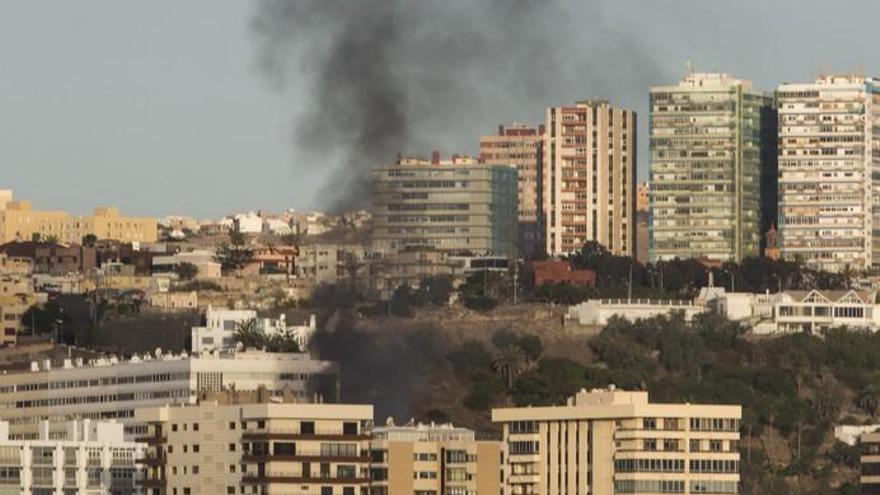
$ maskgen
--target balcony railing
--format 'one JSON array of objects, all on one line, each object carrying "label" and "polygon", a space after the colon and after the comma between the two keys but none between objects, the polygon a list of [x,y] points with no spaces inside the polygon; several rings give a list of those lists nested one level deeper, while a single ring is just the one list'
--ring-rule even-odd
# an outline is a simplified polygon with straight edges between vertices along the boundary
[{"label": "balcony railing", "polygon": [[284,483],[299,484],[366,484],[370,482],[369,477],[360,476],[348,477],[343,477],[333,476],[329,474],[325,475],[307,476],[298,473],[278,471],[268,471],[264,474],[248,473],[242,476],[242,483],[249,484]]},{"label": "balcony railing", "polygon": [[369,461],[369,454],[365,451],[359,454],[331,453],[323,453],[318,450],[298,450],[294,453],[290,454],[263,454],[247,453],[242,456],[242,461],[247,462],[298,461],[320,460],[325,461],[352,462],[356,463]]},{"label": "balcony railing", "polygon": [[337,429],[317,429],[311,432],[304,432],[298,429],[290,429],[270,428],[259,430],[245,430],[242,434],[243,438],[248,439],[274,438],[287,439],[337,439],[360,440],[367,440],[372,437],[365,433],[347,433]]}]

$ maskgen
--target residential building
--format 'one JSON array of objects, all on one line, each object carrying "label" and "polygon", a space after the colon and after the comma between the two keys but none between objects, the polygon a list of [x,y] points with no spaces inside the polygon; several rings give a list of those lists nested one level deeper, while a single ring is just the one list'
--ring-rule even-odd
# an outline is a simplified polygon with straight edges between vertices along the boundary
[{"label": "residential building", "polygon": [[4,346],[17,343],[17,335],[21,332],[23,326],[21,321],[28,309],[35,305],[46,301],[45,294],[35,294],[33,292],[26,294],[22,294],[0,295],[0,334],[0,346]]},{"label": "residential building", "polygon": [[809,266],[837,272],[847,270],[862,271],[880,263],[880,237],[874,233],[880,221],[880,178],[875,171],[880,165],[880,136],[876,131],[880,123],[880,83],[878,79],[854,75],[820,77],[813,83],[788,83],[780,85],[777,94],[779,113],[779,231],[782,255],[786,260],[801,259]]},{"label": "residential building", "polygon": [[691,322],[695,316],[706,312],[707,307],[691,300],[659,299],[611,299],[591,299],[569,307],[566,317],[569,320],[585,326],[605,326],[612,317],[618,317],[633,321],[651,318],[658,316],[671,316],[680,313],[686,322]]},{"label": "residential building", "polygon": [[637,124],[635,111],[612,107],[607,101],[594,100],[578,102],[573,106],[552,107],[547,110],[546,119],[543,195],[546,224],[545,240],[547,255],[556,256],[578,252],[587,241],[596,241],[618,256],[635,256],[636,162]]},{"label": "residential building", "polygon": [[861,437],[865,434],[880,431],[880,424],[851,425],[839,424],[834,426],[834,439],[846,444],[851,447],[854,447],[859,444]]},{"label": "residential building", "polygon": [[244,273],[251,273],[265,275],[280,275],[293,276],[296,272],[296,262],[300,254],[298,246],[275,245],[277,246],[269,245],[267,246],[257,246],[252,249],[252,257],[248,265],[241,271]]},{"label": "residential building", "polygon": [[13,241],[0,245],[0,251],[10,257],[22,258],[31,260],[33,273],[39,274],[62,275],[74,273],[87,273],[97,268],[97,250],[93,247],[85,247],[78,244],[60,244],[52,242]]},{"label": "residential building", "polygon": [[34,293],[34,286],[32,276],[33,265],[31,260],[27,258],[11,257],[0,251],[0,296],[17,295],[26,295]]},{"label": "residential building", "polygon": [[334,362],[312,360],[306,353],[288,354],[253,351],[230,353],[208,353],[200,355],[169,355],[157,351],[156,355],[135,356],[123,361],[113,357],[87,361],[65,359],[59,367],[48,361],[33,362],[29,371],[11,372],[0,375],[0,419],[9,421],[14,433],[34,433],[38,421],[43,418],[55,422],[78,418],[105,419],[118,419],[127,426],[129,432],[138,432],[138,425],[132,424],[135,408],[191,402],[202,392],[234,387],[238,390],[254,390],[261,386],[276,394],[286,389],[298,399],[305,401],[319,397],[332,402],[338,401],[338,367]]},{"label": "residential building", "polygon": [[173,273],[179,264],[188,263],[194,265],[198,270],[197,277],[202,278],[217,278],[221,277],[222,268],[220,263],[216,261],[216,253],[212,250],[203,249],[160,256],[154,256],[152,259],[152,273]]},{"label": "residential building", "polygon": [[198,291],[161,291],[159,292],[154,292],[149,295],[149,303],[150,307],[162,310],[170,311],[191,310],[198,309]]},{"label": "residential building", "polygon": [[192,352],[200,353],[236,349],[235,333],[243,324],[249,321],[254,321],[254,330],[269,336],[288,333],[297,343],[303,352],[307,350],[310,339],[316,329],[316,319],[313,314],[306,325],[288,325],[284,313],[278,318],[259,318],[255,310],[240,310],[209,307],[205,314],[203,326],[193,327],[191,332]]},{"label": "residential building", "polygon": [[617,391],[613,386],[608,389],[581,390],[563,406],[505,408],[493,409],[492,420],[503,427],[503,478],[504,494],[571,495],[608,495],[626,493],[737,494],[740,475],[738,445],[742,408],[737,405],[662,404],[649,402],[648,392]]},{"label": "residential building", "polygon": [[0,196],[0,243],[15,241],[28,241],[38,237],[43,240],[54,238],[57,242],[68,243],[80,243],[85,235],[93,235],[100,239],[114,239],[129,242],[156,242],[158,235],[157,222],[155,218],[137,217],[123,217],[116,207],[102,207],[96,208],[93,215],[72,215],[62,211],[43,211],[33,210],[30,201],[13,201],[11,192],[7,195]]},{"label": "residential building", "polygon": [[518,172],[519,240],[518,244],[520,255],[527,256],[544,251],[543,232],[543,158],[544,126],[531,127],[518,122],[505,126],[500,124],[497,135],[481,136],[479,158],[480,162],[488,165],[515,166]]},{"label": "residential building", "polygon": [[260,402],[238,403],[233,396],[206,399],[194,405],[179,405],[137,410],[135,420],[148,426],[148,433],[140,439],[148,443],[146,486],[149,494],[285,493],[335,495],[364,495],[369,485],[369,429],[372,425],[373,407],[369,405],[315,404],[267,402],[258,396]]},{"label": "residential building", "polygon": [[811,290],[813,291],[788,291],[780,293],[775,301],[774,308],[776,331],[783,333],[801,332],[817,334],[832,328],[841,327],[876,330],[880,325],[880,307],[877,303],[876,292],[872,290],[860,291],[853,290],[825,291]]},{"label": "residential building", "polygon": [[416,158],[401,158],[394,164],[374,169],[373,218],[372,237],[373,251],[381,254],[394,253],[415,247],[430,247],[451,253],[488,254],[515,258],[517,254],[518,183],[516,167],[509,165],[485,165],[470,157],[453,156],[451,160],[442,160],[436,151],[430,161]]},{"label": "residential building", "polygon": [[390,421],[388,426],[373,428],[370,448],[371,494],[394,495],[433,494],[460,494],[499,495],[501,491],[500,479],[501,443],[496,440],[477,440],[474,431],[447,424],[409,424],[397,427]]},{"label": "residential building", "polygon": [[547,260],[543,261],[533,261],[531,264],[534,274],[534,285],[537,287],[550,284],[563,284],[576,285],[585,287],[595,285],[597,275],[595,270],[573,268],[570,262],[566,260]]},{"label": "residential building", "polygon": [[145,445],[125,440],[122,423],[108,422],[94,422],[86,420],[72,421],[62,425],[63,431],[51,433],[49,422],[41,422],[38,438],[30,440],[18,440],[10,438],[9,423],[0,421],[0,494],[9,495],[24,493],[45,495],[84,494],[102,494],[135,495],[142,494],[142,474],[137,464],[144,455]]},{"label": "residential building", "polygon": [[307,243],[300,246],[294,265],[294,269],[298,278],[313,279],[316,284],[327,283],[335,283],[342,280],[348,280],[362,274],[365,270],[366,249],[362,245],[353,243]]},{"label": "residential building", "polygon": [[449,277],[453,284],[463,280],[465,271],[465,261],[449,255],[447,252],[427,247],[409,249],[382,257],[378,257],[369,260],[370,288],[376,291],[381,299],[386,300],[390,299],[397,288],[404,285],[414,289],[418,289],[426,277],[436,277],[440,276]]},{"label": "residential building", "polygon": [[649,201],[650,183],[648,182],[641,182],[637,184],[636,207],[636,213],[648,213],[650,204]]},{"label": "residential building", "polygon": [[750,81],[736,79],[724,73],[691,73],[676,85],[652,87],[650,91],[651,124],[650,129],[650,258],[652,262],[675,259],[702,258],[725,261],[738,261],[746,257],[759,255],[762,227],[762,174],[775,175],[775,164],[767,150],[772,146],[775,133],[772,98],[753,88]]},{"label": "residential building", "polygon": [[860,493],[863,495],[875,495],[880,494],[880,433],[875,432],[865,434],[860,437],[860,441],[862,446],[862,451],[860,459]]}]

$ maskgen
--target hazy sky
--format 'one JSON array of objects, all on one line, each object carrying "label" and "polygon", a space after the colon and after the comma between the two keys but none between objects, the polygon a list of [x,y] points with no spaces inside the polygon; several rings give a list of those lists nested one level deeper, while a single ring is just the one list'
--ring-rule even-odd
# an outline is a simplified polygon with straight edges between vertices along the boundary
[{"label": "hazy sky", "polygon": [[[284,92],[273,90],[255,69],[256,48],[249,25],[257,3],[240,0],[153,0],[146,2],[114,0],[8,0],[0,3],[0,188],[13,188],[18,197],[32,200],[36,207],[85,212],[97,205],[114,204],[131,214],[217,216],[239,210],[319,207],[323,167],[298,165],[296,143],[291,137],[297,112],[308,95],[294,83]],[[515,120],[538,123],[547,105],[569,103],[572,99],[604,96],[613,103],[639,111],[640,177],[646,177],[647,89],[652,84],[672,83],[684,74],[687,60],[699,70],[725,70],[768,91],[783,81],[811,80],[821,71],[850,71],[861,67],[866,74],[880,74],[880,1],[773,0],[731,1],[613,0],[601,3],[602,24],[638,39],[664,73],[656,80],[630,81],[624,94],[614,83],[615,59],[597,67],[575,69],[608,74],[602,87],[580,87],[572,80],[564,94],[547,94],[542,101],[523,102],[521,107],[505,106],[464,124],[450,121],[450,130],[437,138],[442,151],[474,153],[480,129],[490,134],[500,122]],[[597,14],[596,2],[571,0],[569,8],[573,20]],[[588,50],[575,39],[567,42],[571,50]]]}]

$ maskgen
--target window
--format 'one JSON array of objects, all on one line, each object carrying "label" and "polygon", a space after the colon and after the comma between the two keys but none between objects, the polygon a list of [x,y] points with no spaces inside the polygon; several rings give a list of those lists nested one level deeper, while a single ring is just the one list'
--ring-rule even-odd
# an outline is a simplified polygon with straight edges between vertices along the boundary
[{"label": "window", "polygon": [[198,444],[194,444],[192,447],[192,449],[193,453],[197,453],[200,452],[200,445]]},{"label": "window", "polygon": [[229,429],[231,430],[235,430],[236,423],[234,422],[230,422],[229,425]]},{"label": "window", "polygon": [[300,427],[300,434],[315,434],[315,423],[312,421],[302,421]]},{"label": "window", "polygon": [[198,423],[194,423],[193,426],[193,431],[199,431],[199,425]]},{"label": "window", "polygon": [[233,463],[232,465],[229,465],[228,470],[229,473],[235,473],[236,471],[236,467]]},{"label": "window", "polygon": [[234,443],[229,443],[228,448],[228,449],[230,452],[234,452],[236,449],[236,444]]},{"label": "window", "polygon": [[191,470],[192,474],[199,474],[199,466],[197,465],[193,465]]},{"label": "window", "polygon": [[230,494],[235,494],[235,487],[233,486],[227,486],[227,491],[225,492],[229,495]]},{"label": "window", "polygon": [[353,422],[344,422],[343,425],[343,434],[346,435],[356,435],[357,433],[358,428],[357,427],[357,423]]},{"label": "window", "polygon": [[178,425],[176,424],[172,424],[172,432],[177,432],[178,430]]}]

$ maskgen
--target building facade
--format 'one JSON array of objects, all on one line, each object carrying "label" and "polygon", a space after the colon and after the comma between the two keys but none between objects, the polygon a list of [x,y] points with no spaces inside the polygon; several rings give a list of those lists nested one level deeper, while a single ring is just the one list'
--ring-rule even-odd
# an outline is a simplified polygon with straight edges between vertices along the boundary
[{"label": "building facade", "polygon": [[369,484],[369,429],[372,425],[373,407],[368,405],[310,404],[264,402],[240,404],[206,400],[194,405],[139,409],[135,420],[148,426],[148,433],[140,439],[150,445],[146,460],[146,485],[149,495],[252,493],[278,493],[326,495],[366,495]]},{"label": "building facade", "polygon": [[530,127],[520,123],[514,123],[506,126],[500,125],[496,135],[484,136],[480,138],[480,162],[489,165],[509,166],[514,165],[518,171],[519,235],[519,249],[521,254],[527,256],[544,250],[543,236],[543,142],[544,126]]},{"label": "building facade", "polygon": [[880,80],[850,75],[820,77],[813,83],[780,85],[777,94],[779,113],[779,233],[782,257],[790,260],[801,259],[811,266],[832,271],[854,270],[861,271],[880,263],[880,237],[875,233],[880,226],[880,177],[877,173],[880,161]]},{"label": "building facade", "polygon": [[135,356],[126,361],[103,358],[86,362],[79,360],[66,360],[56,368],[49,362],[32,362],[30,371],[12,372],[0,375],[0,420],[8,420],[15,434],[35,434],[38,421],[44,419],[57,422],[80,418],[99,419],[117,419],[126,425],[130,434],[140,431],[132,422],[136,408],[191,402],[202,392],[218,391],[229,386],[241,390],[254,390],[262,386],[273,392],[290,391],[298,400],[309,401],[319,397],[332,402],[338,401],[338,367],[334,362],[312,360],[307,354],[287,354],[250,351],[234,353],[208,354],[197,356],[179,355]]},{"label": "building facade", "polygon": [[297,343],[301,351],[306,351],[312,335],[316,329],[316,318],[313,314],[305,325],[288,325],[284,313],[278,318],[260,318],[255,310],[234,310],[209,306],[205,313],[204,324],[191,329],[191,350],[195,353],[202,353],[218,351],[228,351],[236,348],[235,334],[238,329],[249,321],[253,321],[254,329],[269,337],[276,335],[289,334]]},{"label": "building facade", "polygon": [[124,440],[122,424],[111,422],[94,422],[84,420],[65,423],[59,433],[50,435],[50,424],[42,422],[39,437],[32,440],[17,440],[9,438],[9,423],[0,422],[0,495],[18,495],[22,493],[38,495],[63,495],[74,494],[95,495],[104,494],[135,495],[143,493],[141,471],[137,464],[144,455],[145,445]]},{"label": "building facade", "polygon": [[862,446],[862,453],[860,459],[860,487],[862,495],[876,495],[880,494],[880,433],[875,432],[863,434],[860,438],[860,442]]},{"label": "building facade", "polygon": [[761,241],[762,177],[765,168],[773,169],[776,165],[767,159],[775,130],[771,98],[752,88],[751,82],[718,73],[692,73],[676,85],[652,87],[650,91],[650,219],[650,258],[652,262],[675,259],[704,258],[726,261],[738,261],[746,257],[758,255]]},{"label": "building facade", "polygon": [[156,242],[158,238],[157,220],[153,218],[139,217],[123,217],[116,207],[102,207],[96,208],[93,215],[72,215],[62,211],[43,211],[33,210],[29,201],[13,201],[11,192],[5,196],[0,196],[0,243],[10,242],[16,240],[31,240],[36,236],[45,239],[53,238],[59,242],[68,243],[81,243],[83,237],[90,234],[100,239],[113,239],[128,242]]},{"label": "building facade", "polygon": [[572,106],[551,107],[547,110],[546,121],[543,194],[546,223],[545,236],[546,253],[553,256],[570,254],[579,251],[587,241],[596,241],[618,256],[635,256],[636,235],[635,231],[637,119],[634,111],[616,108],[603,101],[584,101]]},{"label": "building facade", "polygon": [[515,167],[508,165],[485,165],[472,158],[453,156],[451,160],[440,160],[439,153],[435,152],[430,161],[416,158],[400,158],[396,164],[375,169],[374,174],[372,243],[374,252],[386,254],[399,252],[410,248],[426,246],[451,253],[468,253],[476,255],[499,255],[513,258],[517,257],[518,215],[518,173]]},{"label": "building facade", "polygon": [[370,450],[370,463],[371,478],[370,495],[410,495],[414,494],[461,495],[475,494],[484,495],[499,495],[501,490],[499,475],[501,454],[499,441],[477,441],[473,431],[448,424],[438,425],[413,424],[402,426],[390,425],[373,429]]},{"label": "building facade", "polygon": [[571,495],[591,495],[679,493],[737,494],[739,478],[739,455],[738,448],[741,407],[732,405],[660,404],[649,402],[647,392],[625,392],[612,389],[581,391],[562,406],[509,408],[493,409],[492,420],[503,427],[503,462],[504,494]]}]

